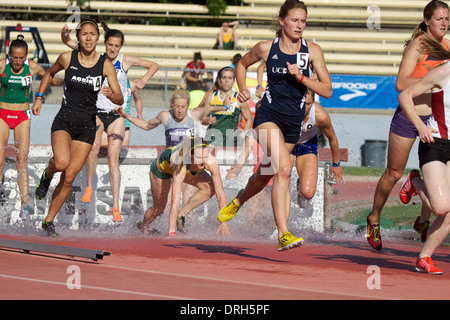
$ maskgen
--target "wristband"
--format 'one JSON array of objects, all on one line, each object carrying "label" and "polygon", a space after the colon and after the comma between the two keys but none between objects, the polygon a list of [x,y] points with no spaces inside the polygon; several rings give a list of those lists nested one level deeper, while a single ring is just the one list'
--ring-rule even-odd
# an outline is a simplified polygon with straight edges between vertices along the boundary
[{"label": "wristband", "polygon": [[34,95],[37,97],[35,98],[40,97],[43,99],[44,95],[42,93],[38,92]]},{"label": "wristband", "polygon": [[303,81],[305,77],[303,73],[301,77],[298,81],[299,82],[303,82]]},{"label": "wristband", "polygon": [[226,109],[227,112],[229,109],[230,108],[226,105],[223,105]]},{"label": "wristband", "polygon": [[142,115],[142,112],[137,112],[138,115]]},{"label": "wristband", "polygon": [[175,235],[177,233],[173,232],[169,232],[169,235]]},{"label": "wristband", "polygon": [[256,89],[258,89],[262,88],[262,85],[258,85],[257,84]]},{"label": "wristband", "polygon": [[339,167],[340,165],[340,161],[336,162],[338,163],[334,163],[333,161],[332,166],[335,167]]}]

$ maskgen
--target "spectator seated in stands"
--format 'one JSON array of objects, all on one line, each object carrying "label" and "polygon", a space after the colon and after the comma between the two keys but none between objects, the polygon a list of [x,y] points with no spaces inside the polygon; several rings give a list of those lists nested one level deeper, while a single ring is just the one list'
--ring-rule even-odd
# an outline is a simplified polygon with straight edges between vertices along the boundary
[{"label": "spectator seated in stands", "polygon": [[[228,22],[224,22],[221,27],[218,36],[218,49],[229,50],[239,50],[238,43],[238,38],[237,31],[236,31],[239,25],[239,21],[233,21],[229,23]],[[230,30],[230,26],[232,27]]]},{"label": "spectator seated in stands", "polygon": [[[189,62],[186,66],[183,75],[186,81],[186,90],[190,91],[193,90],[194,86],[193,86],[195,82],[201,82],[203,85],[203,81],[201,77],[203,73],[202,71],[198,71],[198,70],[205,69],[205,65],[202,60],[203,60],[200,52],[195,52],[194,54],[193,61]],[[188,69],[196,70],[191,72],[185,70]]]}]

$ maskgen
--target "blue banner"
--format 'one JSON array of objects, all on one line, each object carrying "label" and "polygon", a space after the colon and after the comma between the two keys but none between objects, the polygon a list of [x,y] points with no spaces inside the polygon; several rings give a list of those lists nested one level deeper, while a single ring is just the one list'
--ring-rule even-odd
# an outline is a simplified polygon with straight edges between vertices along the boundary
[{"label": "blue banner", "polygon": [[395,109],[398,105],[398,93],[395,88],[396,76],[378,76],[356,75],[331,75],[332,85],[333,91],[332,98],[328,100],[321,97],[316,96],[316,99],[322,106],[330,108],[350,108],[373,109]]}]

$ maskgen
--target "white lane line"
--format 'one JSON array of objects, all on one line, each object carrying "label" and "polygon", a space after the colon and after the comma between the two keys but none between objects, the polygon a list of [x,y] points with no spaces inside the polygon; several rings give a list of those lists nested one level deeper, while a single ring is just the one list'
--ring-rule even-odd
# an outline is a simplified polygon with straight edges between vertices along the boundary
[{"label": "white lane line", "polygon": [[[180,300],[194,300],[191,298],[155,294],[140,292],[125,290],[116,289],[100,287],[93,286],[81,285],[81,289],[89,289],[103,291],[113,292],[120,293],[137,295],[158,298],[162,298]],[[9,275],[0,274],[0,277],[5,278],[26,281],[57,285],[67,286],[67,283],[58,282],[31,278],[20,277]]]},{"label": "white lane line", "polygon": [[249,285],[255,286],[272,288],[286,290],[291,290],[295,291],[316,293],[323,294],[329,294],[339,296],[353,297],[363,299],[369,299],[396,300],[391,298],[383,297],[379,297],[375,295],[371,295],[355,294],[349,293],[324,290],[311,289],[298,287],[292,287],[276,285],[272,284],[256,283],[252,282],[235,280],[215,278],[200,276],[189,275],[157,271],[142,269],[137,269],[133,268],[110,265],[97,265],[100,267],[105,267],[124,270],[141,272],[154,274],[167,276],[172,277],[181,277],[200,280],[222,282],[230,284]]}]

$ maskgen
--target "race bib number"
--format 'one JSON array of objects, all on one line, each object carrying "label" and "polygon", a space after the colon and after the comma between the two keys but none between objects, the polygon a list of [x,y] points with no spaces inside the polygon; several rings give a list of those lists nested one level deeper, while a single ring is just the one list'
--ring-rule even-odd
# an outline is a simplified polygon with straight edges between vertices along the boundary
[{"label": "race bib number", "polygon": [[194,128],[189,128],[191,129],[187,129],[186,134],[188,137],[191,136],[195,136],[196,134],[196,129]]},{"label": "race bib number", "polygon": [[32,77],[31,75],[27,75],[27,76],[21,78],[22,86],[27,87],[31,86],[32,82]]},{"label": "race bib number", "polygon": [[300,70],[306,70],[308,65],[309,59],[309,53],[305,53],[299,52],[297,54],[297,64]]}]

